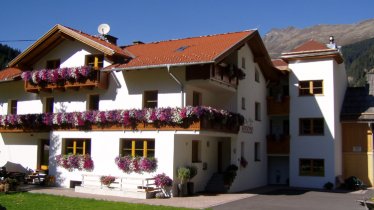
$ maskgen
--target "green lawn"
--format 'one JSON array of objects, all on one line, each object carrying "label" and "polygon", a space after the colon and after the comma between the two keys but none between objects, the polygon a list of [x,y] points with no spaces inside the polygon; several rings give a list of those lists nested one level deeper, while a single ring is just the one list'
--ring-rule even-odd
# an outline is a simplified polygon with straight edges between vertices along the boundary
[{"label": "green lawn", "polygon": [[163,206],[156,206],[140,204],[132,204],[121,202],[102,201],[98,200],[91,199],[73,198],[69,197],[48,195],[44,194],[22,193],[5,194],[1,193],[0,196],[0,210],[55,210],[94,210],[114,210],[125,209],[138,210],[142,209],[147,210],[168,210],[187,209],[185,208],[179,208]]}]

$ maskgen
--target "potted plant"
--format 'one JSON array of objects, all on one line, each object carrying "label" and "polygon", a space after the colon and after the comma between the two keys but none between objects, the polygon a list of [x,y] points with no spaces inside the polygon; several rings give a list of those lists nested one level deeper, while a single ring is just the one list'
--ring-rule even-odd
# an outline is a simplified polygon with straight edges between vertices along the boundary
[{"label": "potted plant", "polygon": [[18,184],[17,180],[12,178],[6,178],[4,181],[4,192],[7,192],[11,190],[16,190],[16,188]]},{"label": "potted plant", "polygon": [[[161,188],[162,192],[165,198],[166,197],[171,197],[171,193],[170,193],[173,182],[173,180],[168,176],[164,173],[160,174],[158,174],[154,177],[155,181],[155,186]],[[162,196],[158,196],[158,198],[162,198]]]},{"label": "potted plant", "polygon": [[194,194],[194,184],[195,183],[191,182],[191,179],[197,175],[197,167],[195,166],[189,166],[190,174],[187,184],[187,191],[189,196],[190,194],[190,196]]},{"label": "potted plant", "polygon": [[115,181],[115,177],[114,176],[110,176],[110,175],[108,176],[101,176],[100,179],[101,184],[107,186],[109,189],[110,185],[111,184]]},{"label": "potted plant", "polygon": [[177,176],[180,181],[180,183],[178,185],[178,194],[179,196],[183,196],[184,195],[183,191],[184,193],[184,185],[186,181],[190,178],[190,169],[186,167],[182,167],[178,168],[177,172]]}]

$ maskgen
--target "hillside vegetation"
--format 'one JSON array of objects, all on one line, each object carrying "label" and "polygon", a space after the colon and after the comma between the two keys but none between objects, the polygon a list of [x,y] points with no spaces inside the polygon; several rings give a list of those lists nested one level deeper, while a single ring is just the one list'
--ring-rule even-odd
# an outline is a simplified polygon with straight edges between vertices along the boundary
[{"label": "hillside vegetation", "polygon": [[345,63],[347,74],[349,81],[350,86],[364,86],[366,83],[366,72],[374,68],[374,38],[369,39],[352,44],[344,46],[341,48]]},{"label": "hillside vegetation", "polygon": [[21,52],[18,50],[16,50],[6,45],[4,45],[0,44],[0,69],[2,69],[6,67],[9,61],[10,61],[17,56]]}]

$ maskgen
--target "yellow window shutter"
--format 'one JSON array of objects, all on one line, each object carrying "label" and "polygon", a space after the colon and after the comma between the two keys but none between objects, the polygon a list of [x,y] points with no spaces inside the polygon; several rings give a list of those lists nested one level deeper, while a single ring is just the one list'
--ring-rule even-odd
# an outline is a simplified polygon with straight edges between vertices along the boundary
[{"label": "yellow window shutter", "polygon": [[147,142],[148,141],[144,140],[143,145],[143,156],[146,157],[147,157]]},{"label": "yellow window shutter", "polygon": [[132,142],[131,154],[133,158],[134,156],[135,158],[135,151],[136,143],[134,139]]},{"label": "yellow window shutter", "polygon": [[73,153],[75,156],[76,152],[77,143],[75,140],[73,143]]}]

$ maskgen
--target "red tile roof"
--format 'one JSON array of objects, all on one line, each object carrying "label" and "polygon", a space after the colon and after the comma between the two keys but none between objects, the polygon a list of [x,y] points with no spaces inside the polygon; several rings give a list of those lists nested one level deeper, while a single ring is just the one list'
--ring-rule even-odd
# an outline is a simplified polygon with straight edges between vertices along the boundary
[{"label": "red tile roof", "polygon": [[310,51],[328,50],[332,50],[326,46],[327,45],[321,43],[317,41],[311,40],[308,41],[298,46],[292,50],[291,49],[291,53],[305,52]]},{"label": "red tile roof", "polygon": [[85,33],[83,32],[69,27],[63,26],[64,27],[73,31],[79,34],[80,35],[92,40],[93,41],[105,46],[111,49],[115,52],[119,54],[124,55],[128,57],[132,57],[133,56],[118,46],[109,42],[106,41],[102,39],[97,36],[93,36]]},{"label": "red tile roof", "polygon": [[16,68],[6,68],[0,71],[0,81],[3,81],[12,80],[16,77],[21,75],[22,71],[20,69]]},{"label": "red tile roof", "polygon": [[171,64],[194,63],[214,62],[216,58],[228,50],[253,33],[255,31],[244,31],[240,32],[222,34],[189,38],[165,41],[143,44],[138,44],[124,47],[124,49],[128,51],[136,57],[127,63],[117,66],[119,68],[133,68],[149,66],[153,66]]},{"label": "red tile roof", "polygon": [[280,59],[276,59],[272,60],[272,62],[275,67],[279,67],[288,66],[288,62],[287,64],[284,60]]}]

